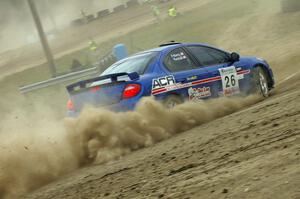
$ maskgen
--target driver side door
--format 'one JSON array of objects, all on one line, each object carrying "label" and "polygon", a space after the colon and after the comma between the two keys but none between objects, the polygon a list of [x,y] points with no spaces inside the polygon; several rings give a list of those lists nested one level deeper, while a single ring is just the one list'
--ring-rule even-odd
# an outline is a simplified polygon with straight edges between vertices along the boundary
[{"label": "driver side door", "polygon": [[174,49],[167,54],[163,61],[164,68],[166,69],[167,74],[171,75],[176,83],[172,86],[168,93],[171,94],[176,94],[181,96],[190,100],[196,100],[203,99],[211,97],[211,91],[206,81],[202,81],[209,78],[209,73],[205,68],[199,67],[199,64],[195,58],[189,54],[185,48],[180,47],[175,49]]},{"label": "driver side door", "polygon": [[240,87],[239,83],[240,77],[238,74],[239,67],[233,63],[232,63],[231,59],[230,54],[221,50],[214,48],[206,46],[196,45],[190,45],[186,46],[187,50],[194,56],[200,64],[202,68],[204,68],[208,73],[208,77],[210,78],[209,85],[211,89],[213,97],[225,96],[229,96],[236,95],[240,93]]}]

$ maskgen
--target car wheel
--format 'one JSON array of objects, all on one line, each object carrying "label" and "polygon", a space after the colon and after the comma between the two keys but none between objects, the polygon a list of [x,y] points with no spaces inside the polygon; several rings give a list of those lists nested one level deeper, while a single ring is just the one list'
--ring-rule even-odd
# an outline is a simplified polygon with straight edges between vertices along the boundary
[{"label": "car wheel", "polygon": [[175,107],[175,106],[183,103],[183,99],[180,97],[175,95],[171,95],[169,96],[163,100],[163,104],[165,107],[170,109]]},{"label": "car wheel", "polygon": [[256,90],[256,93],[264,97],[268,97],[269,95],[268,78],[263,68],[261,67],[256,67],[254,73],[254,78]]}]

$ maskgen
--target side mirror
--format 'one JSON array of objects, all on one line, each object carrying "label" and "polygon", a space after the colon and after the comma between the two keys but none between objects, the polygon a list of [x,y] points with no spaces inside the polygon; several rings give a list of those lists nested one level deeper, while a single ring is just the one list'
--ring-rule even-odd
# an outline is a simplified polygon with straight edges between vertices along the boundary
[{"label": "side mirror", "polygon": [[240,55],[238,53],[234,52],[233,51],[230,55],[230,58],[232,62],[236,62],[240,60]]}]

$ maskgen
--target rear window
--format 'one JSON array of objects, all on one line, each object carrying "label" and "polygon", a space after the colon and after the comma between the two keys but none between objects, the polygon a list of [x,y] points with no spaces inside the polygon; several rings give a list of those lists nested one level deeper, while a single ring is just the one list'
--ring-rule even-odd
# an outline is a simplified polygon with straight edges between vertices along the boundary
[{"label": "rear window", "polygon": [[157,56],[158,52],[149,52],[147,53],[139,54],[120,61],[114,64],[105,70],[101,75],[106,75],[118,73],[129,73],[136,72],[140,75],[142,75],[144,73],[148,66],[154,59]]}]

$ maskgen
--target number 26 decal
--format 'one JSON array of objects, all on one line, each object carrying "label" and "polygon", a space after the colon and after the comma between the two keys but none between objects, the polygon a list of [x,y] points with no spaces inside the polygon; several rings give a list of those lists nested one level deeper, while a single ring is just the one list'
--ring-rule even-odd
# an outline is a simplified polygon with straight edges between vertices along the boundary
[{"label": "number 26 decal", "polygon": [[230,95],[238,94],[240,91],[238,79],[238,75],[235,66],[229,66],[231,67],[220,68],[219,71],[221,77],[222,83],[222,87],[224,96],[232,96]]},{"label": "number 26 decal", "polygon": [[233,87],[236,85],[235,75],[231,75],[229,78],[229,76],[225,76],[226,88]]}]

